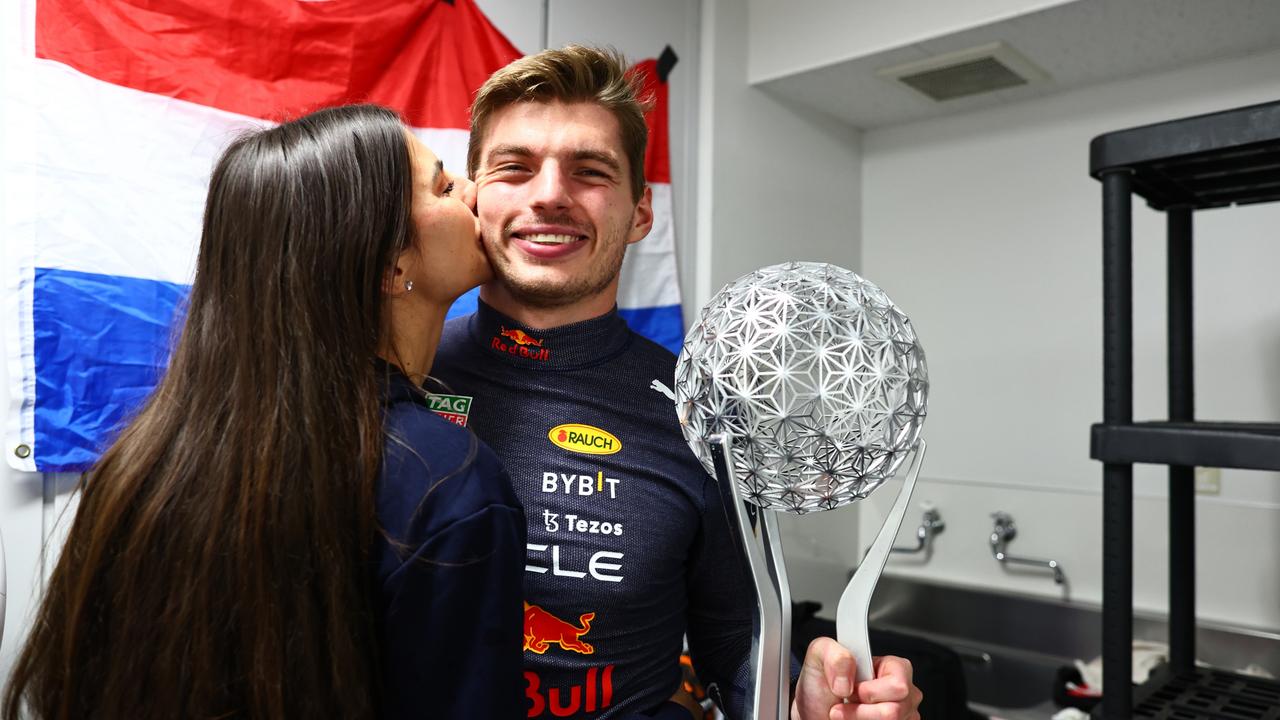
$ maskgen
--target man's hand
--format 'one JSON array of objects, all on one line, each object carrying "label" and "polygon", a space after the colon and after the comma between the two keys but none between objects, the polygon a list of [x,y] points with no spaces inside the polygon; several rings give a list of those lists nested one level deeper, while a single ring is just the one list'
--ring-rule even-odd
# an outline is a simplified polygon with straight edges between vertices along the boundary
[{"label": "man's hand", "polygon": [[858,684],[856,680],[855,662],[851,653],[832,638],[819,637],[810,644],[804,660],[791,713],[791,720],[920,720],[918,708],[922,698],[922,692],[912,684],[912,670],[910,662],[902,658],[891,656],[873,657],[874,679]]}]

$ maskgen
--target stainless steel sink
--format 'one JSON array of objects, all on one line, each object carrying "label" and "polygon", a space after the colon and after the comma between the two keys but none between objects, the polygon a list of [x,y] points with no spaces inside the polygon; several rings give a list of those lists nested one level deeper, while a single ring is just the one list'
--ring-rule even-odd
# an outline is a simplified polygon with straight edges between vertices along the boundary
[{"label": "stainless steel sink", "polygon": [[872,600],[869,619],[873,625],[889,626],[976,642],[984,646],[994,645],[1068,658],[1090,658],[1100,653],[1100,618],[1097,608],[1029,596],[980,590],[885,575],[881,577]]},{"label": "stainless steel sink", "polygon": [[[873,627],[924,636],[952,647],[962,658],[971,702],[980,710],[1029,709],[1022,717],[1045,717],[1055,709],[1050,700],[1056,670],[1077,658],[1088,660],[1101,655],[1101,612],[1099,606],[1010,593],[1001,593],[885,575],[879,580],[868,618]],[[1197,657],[1213,666],[1234,669],[1254,664],[1280,675],[1280,635],[1202,622],[1197,629]],[[1167,627],[1165,618],[1138,613],[1134,618],[1134,639],[1167,642]],[[1006,719],[1020,716],[1015,713],[1000,712]]]},{"label": "stainless steel sink", "polygon": [[1019,709],[1043,707],[1051,698],[1053,684],[1058,668],[1071,662],[1064,658],[992,646],[970,646],[958,641],[946,642],[946,638],[940,638],[959,652],[962,660],[970,702],[994,708]]},{"label": "stainless steel sink", "polygon": [[873,627],[924,636],[951,648],[961,657],[970,703],[977,711],[991,713],[999,709],[1001,717],[1011,717],[1007,710],[1027,710],[1027,717],[1047,717],[1054,709],[1051,700],[1055,675],[1059,667],[1071,664],[1074,657],[1088,657],[1086,644],[1059,619],[1049,617],[1041,601],[882,575],[872,602],[868,621]]}]

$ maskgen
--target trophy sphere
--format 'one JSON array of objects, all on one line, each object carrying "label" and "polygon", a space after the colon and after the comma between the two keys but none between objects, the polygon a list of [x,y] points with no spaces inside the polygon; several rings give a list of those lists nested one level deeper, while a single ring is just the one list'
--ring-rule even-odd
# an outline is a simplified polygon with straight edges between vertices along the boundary
[{"label": "trophy sphere", "polygon": [[734,450],[731,466],[746,500],[764,508],[799,513],[835,508],[866,497],[893,474],[918,441],[926,414],[928,381],[924,352],[908,318],[879,287],[850,271],[831,264],[790,262],[759,269],[727,285],[708,302],[685,338],[676,368],[675,401],[684,436],[708,472],[714,474],[709,439],[726,434],[732,438]]}]

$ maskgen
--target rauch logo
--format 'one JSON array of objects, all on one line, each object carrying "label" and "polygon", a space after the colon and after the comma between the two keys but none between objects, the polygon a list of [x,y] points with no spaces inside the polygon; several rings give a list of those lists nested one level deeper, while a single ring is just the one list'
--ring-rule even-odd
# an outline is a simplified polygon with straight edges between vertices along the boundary
[{"label": "rauch logo", "polygon": [[606,431],[593,426],[575,423],[554,426],[548,433],[549,440],[558,447],[573,452],[595,455],[607,455],[617,453],[623,448],[617,437]]}]

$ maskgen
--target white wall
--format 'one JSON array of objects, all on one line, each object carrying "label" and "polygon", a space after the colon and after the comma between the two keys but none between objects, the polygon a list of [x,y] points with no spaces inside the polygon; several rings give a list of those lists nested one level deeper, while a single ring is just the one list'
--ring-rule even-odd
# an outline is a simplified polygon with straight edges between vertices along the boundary
[{"label": "white wall", "polygon": [[[1044,573],[1006,572],[990,557],[987,543],[993,510],[1012,512],[1020,531],[1009,552],[1059,559],[1070,579],[1070,597],[1098,603],[1101,596],[1101,465],[1089,459],[1089,425],[1101,420],[1101,185],[1087,176],[1089,140],[1098,133],[1280,98],[1280,54],[1272,53],[1128,80],[987,111],[866,133],[863,138],[863,269],[911,315],[928,355],[932,382],[926,436],[931,444],[916,499],[937,502],[947,524],[932,560],[891,559],[890,571],[979,586],[1052,595],[1060,593]],[[1199,212],[1195,220],[1196,411],[1202,419],[1280,420],[1280,294],[1275,292],[1275,270],[1280,267],[1280,205]],[[1221,496],[1197,498],[1199,611],[1200,617],[1280,630],[1280,477],[1271,473],[1223,470]],[[1134,202],[1135,418],[1161,418],[1165,413],[1164,216]],[[1155,466],[1136,467],[1135,605],[1164,612],[1167,601],[1165,470]],[[892,498],[882,490],[863,512],[863,542],[870,540]],[[900,539],[908,539],[920,514],[913,508]]]},{"label": "white wall", "polygon": [[753,83],[776,78],[916,43],[1077,0],[908,0],[787,0],[750,0],[749,55],[748,75]]},{"label": "white wall", "polygon": [[[15,472],[5,464],[0,470],[0,530],[3,534],[7,578],[7,606],[3,624],[4,634],[0,649],[0,686],[8,678],[9,672],[29,625],[29,616],[33,611],[40,578],[40,553],[44,504],[42,483],[40,476]],[[8,402],[7,390],[0,390],[0,401]]]},{"label": "white wall", "polygon": [[[793,259],[826,261],[856,268],[860,253],[860,219],[859,131],[821,114],[786,105],[747,84],[747,10],[742,0],[703,0],[703,58],[700,168],[703,173],[698,186],[699,233],[710,232],[710,238],[698,247],[710,254],[697,270],[711,293],[726,283],[757,267]],[[700,305],[710,296],[705,292],[696,299]]]},{"label": "white wall", "polygon": [[[699,307],[721,286],[754,269],[788,260],[826,261],[856,270],[860,255],[860,141],[857,130],[815,112],[793,109],[747,84],[747,6],[742,0],[702,0],[702,64],[698,200],[698,279],[694,299]],[[843,586],[842,571],[829,566],[851,567],[856,554],[856,512],[798,519],[784,518],[783,531],[796,599],[823,598],[833,611],[832,585]]]},{"label": "white wall", "polygon": [[543,35],[546,29],[545,6],[547,2],[532,2],[525,0],[476,0],[476,4],[495,26],[522,52],[528,54],[543,49]]}]

